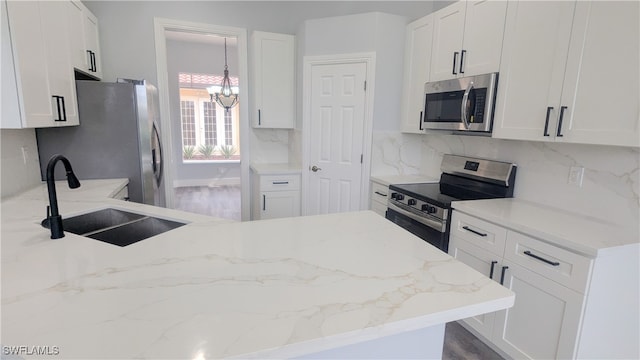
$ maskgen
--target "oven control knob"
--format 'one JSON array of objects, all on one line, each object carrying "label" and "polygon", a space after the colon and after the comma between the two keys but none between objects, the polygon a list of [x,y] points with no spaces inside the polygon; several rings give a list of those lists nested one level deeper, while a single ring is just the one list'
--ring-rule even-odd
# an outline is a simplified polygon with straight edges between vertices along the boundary
[{"label": "oven control knob", "polygon": [[404,199],[404,195],[402,194],[396,194],[396,200],[402,200]]},{"label": "oven control knob", "polygon": [[430,207],[429,205],[425,204],[424,203],[421,207],[421,211],[426,212],[428,212],[428,210]]},{"label": "oven control knob", "polygon": [[436,213],[437,211],[437,209],[435,207],[431,206],[429,206],[427,211],[431,214],[432,213]]},{"label": "oven control knob", "polygon": [[396,198],[398,194],[394,192],[395,193],[391,193],[391,199],[396,199]]},{"label": "oven control knob", "polygon": [[409,199],[407,203],[409,206],[413,206],[416,205],[417,201],[414,199]]}]

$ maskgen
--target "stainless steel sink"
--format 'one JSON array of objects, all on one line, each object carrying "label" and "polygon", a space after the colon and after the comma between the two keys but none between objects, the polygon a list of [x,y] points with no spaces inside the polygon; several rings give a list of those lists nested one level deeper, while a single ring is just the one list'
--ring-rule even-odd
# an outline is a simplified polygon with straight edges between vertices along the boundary
[{"label": "stainless steel sink", "polygon": [[143,214],[135,213],[112,208],[109,208],[64,219],[63,224],[64,231],[76,234],[123,247],[148,238],[174,229],[185,225],[186,223],[154,217]]}]

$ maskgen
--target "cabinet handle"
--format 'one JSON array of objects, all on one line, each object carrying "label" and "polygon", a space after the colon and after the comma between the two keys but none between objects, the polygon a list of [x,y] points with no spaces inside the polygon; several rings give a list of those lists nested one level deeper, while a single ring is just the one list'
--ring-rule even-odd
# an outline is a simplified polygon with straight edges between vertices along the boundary
[{"label": "cabinet handle", "polygon": [[381,196],[386,197],[387,197],[387,194],[384,194],[377,191],[374,192],[374,193]]},{"label": "cabinet handle", "polygon": [[67,121],[66,110],[65,104],[65,100],[63,96],[61,96],[62,108],[63,117],[62,121]]},{"label": "cabinet handle", "polygon": [[491,265],[489,277],[491,278],[489,279],[492,279],[495,267],[495,265],[499,262],[497,261],[491,261]]},{"label": "cabinet handle", "polygon": [[285,185],[290,183],[287,181],[273,181],[272,184],[275,185]]},{"label": "cabinet handle", "polygon": [[551,111],[555,108],[551,107],[547,107],[546,117],[544,131],[543,135],[545,136],[549,136],[548,129],[549,124],[550,116]]},{"label": "cabinet handle", "polygon": [[267,210],[266,209],[266,195],[263,194],[263,211]]},{"label": "cabinet handle", "polygon": [[534,254],[527,250],[527,251],[522,252],[526,255],[541,261],[553,266],[558,266],[561,264],[558,262],[551,261]]},{"label": "cabinet handle", "polygon": [[262,110],[258,109],[258,125],[261,125],[261,111]]},{"label": "cabinet handle", "polygon": [[557,132],[556,136],[559,137],[563,137],[562,131],[562,127],[564,112],[567,108],[567,106],[561,106],[561,107]]},{"label": "cabinet handle", "polygon": [[424,130],[423,127],[423,111],[420,111],[419,120],[419,130]]},{"label": "cabinet handle", "polygon": [[463,226],[463,229],[467,231],[471,232],[477,235],[484,237],[488,236],[487,235],[486,233],[482,233],[472,229],[467,226]]},{"label": "cabinet handle", "polygon": [[64,97],[55,95],[51,96],[54,98],[56,102],[57,114],[58,115],[57,119],[53,120],[59,122],[63,121],[66,121],[66,112],[64,100]]},{"label": "cabinet handle", "polygon": [[91,52],[90,50],[86,50],[88,57],[89,62],[90,62],[88,71],[93,71],[93,62],[91,54]]},{"label": "cabinet handle", "polygon": [[501,273],[501,277],[500,284],[503,285],[504,285],[505,274],[507,269],[508,269],[508,266],[503,266],[502,269]]},{"label": "cabinet handle", "polygon": [[452,73],[453,75],[457,75],[456,70],[456,68],[457,56],[459,52],[454,52],[453,63],[453,68]]},{"label": "cabinet handle", "polygon": [[91,52],[91,58],[92,70],[93,72],[97,72],[97,68],[95,54],[92,50]]},{"label": "cabinet handle", "polygon": [[466,52],[466,50],[462,50],[461,53],[460,64],[460,68],[459,72],[460,74],[464,74],[463,66],[464,60],[464,56]]},{"label": "cabinet handle", "polygon": [[57,118],[54,119],[54,121],[62,121],[61,116],[60,101],[60,97],[55,95],[53,95],[52,98],[54,98],[56,102]]}]

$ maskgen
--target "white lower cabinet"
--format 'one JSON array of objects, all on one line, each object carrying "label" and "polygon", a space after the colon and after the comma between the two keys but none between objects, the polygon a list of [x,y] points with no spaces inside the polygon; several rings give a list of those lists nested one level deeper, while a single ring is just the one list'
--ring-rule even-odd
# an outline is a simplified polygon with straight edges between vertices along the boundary
[{"label": "white lower cabinet", "polygon": [[505,268],[504,286],[513,291],[516,295],[515,303],[512,308],[495,313],[495,322],[491,339],[496,346],[514,358],[523,359],[567,359],[574,358],[574,350],[577,338],[584,299],[584,295],[556,283],[536,273],[508,261],[503,261],[500,268]]},{"label": "white lower cabinet", "polygon": [[370,183],[370,187],[371,191],[370,196],[370,210],[371,210],[384,217],[386,216],[387,205],[388,191],[388,186],[384,184],[376,182],[372,180]]},{"label": "white lower cabinet", "polygon": [[555,245],[552,241],[542,240],[461,212],[454,209],[452,217],[449,253],[453,257],[505,286],[515,293],[515,306],[505,310],[464,319],[465,326],[500,352],[516,359],[634,358],[639,358],[640,354],[637,344],[640,326],[638,304],[638,273],[640,244],[608,250],[605,255],[592,258]]},{"label": "white lower cabinet", "polygon": [[252,220],[258,220],[299,216],[301,207],[300,202],[300,174],[264,175],[258,174],[254,172],[253,177],[252,191],[253,195],[252,208]]}]

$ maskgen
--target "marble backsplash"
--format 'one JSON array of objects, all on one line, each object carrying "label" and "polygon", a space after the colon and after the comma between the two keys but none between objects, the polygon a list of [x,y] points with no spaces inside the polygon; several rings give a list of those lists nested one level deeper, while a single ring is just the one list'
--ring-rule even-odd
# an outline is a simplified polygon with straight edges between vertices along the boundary
[{"label": "marble backsplash", "polygon": [[[420,173],[432,176],[439,176],[442,157],[446,153],[513,162],[518,165],[514,197],[593,217],[601,217],[614,223],[637,227],[640,216],[640,149],[619,147],[505,140],[471,136],[402,134],[397,132],[373,132],[372,175],[404,175]],[[567,184],[571,166],[584,167],[584,175],[582,187]]]}]

